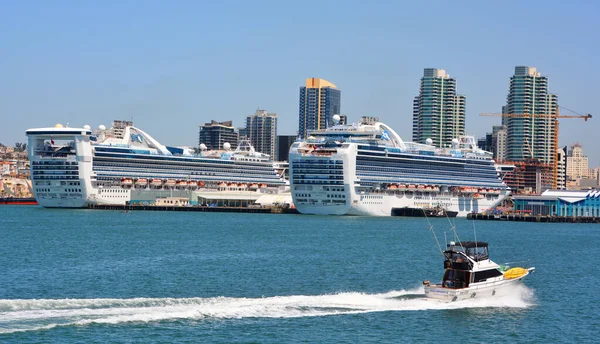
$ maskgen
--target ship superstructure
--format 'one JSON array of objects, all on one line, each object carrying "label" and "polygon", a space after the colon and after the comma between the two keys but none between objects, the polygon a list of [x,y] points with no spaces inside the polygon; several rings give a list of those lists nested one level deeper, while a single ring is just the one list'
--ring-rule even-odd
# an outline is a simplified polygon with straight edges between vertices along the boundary
[{"label": "ship superstructure", "polygon": [[294,204],[300,213],[315,214],[390,216],[393,208],[428,208],[441,207],[450,211],[457,211],[460,216],[493,208],[508,196],[510,192],[497,173],[491,153],[478,149],[474,137],[464,136],[453,140],[452,147],[437,148],[429,144],[404,142],[392,128],[372,117],[363,117],[359,124],[345,125],[336,124],[324,130],[314,131],[305,139],[295,142],[290,149],[290,182]]},{"label": "ship superstructure", "polygon": [[160,197],[185,197],[200,201],[203,190],[215,198],[219,193],[234,192],[240,199],[242,194],[259,193],[277,193],[285,189],[287,182],[278,172],[269,156],[256,151],[244,141],[233,151],[227,142],[223,151],[206,151],[202,144],[198,152],[186,148],[165,146],[140,129],[128,124],[123,126],[117,126],[107,129],[102,125],[95,132],[87,125],[82,128],[72,128],[60,126],[27,130],[32,187],[39,204],[45,207],[84,207],[90,204],[111,204],[122,205],[132,202],[151,202]]}]

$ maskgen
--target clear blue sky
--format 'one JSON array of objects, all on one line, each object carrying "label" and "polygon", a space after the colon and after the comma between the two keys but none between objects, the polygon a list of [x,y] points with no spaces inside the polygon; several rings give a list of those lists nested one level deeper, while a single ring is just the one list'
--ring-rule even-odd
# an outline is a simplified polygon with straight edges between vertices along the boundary
[{"label": "clear blue sky", "polygon": [[424,68],[442,68],[458,80],[458,92],[467,95],[467,131],[476,136],[483,136],[500,118],[477,116],[482,112],[499,112],[505,101],[510,78],[516,65],[532,65],[550,78],[550,91],[558,94],[561,106],[596,116],[591,122],[567,118],[561,121],[560,145],[581,143],[593,166],[600,165],[600,152],[597,135],[600,131],[600,38],[599,4],[594,1],[292,1],[10,1],[0,1],[0,114],[4,123],[0,126],[0,143],[25,142],[24,130],[67,122],[72,126],[110,124],[113,119],[133,119],[135,124],[165,144],[174,145],[197,145],[198,126],[211,120],[233,120],[235,126],[243,127],[246,117],[260,107],[279,114],[279,134],[296,134],[299,88],[307,77],[320,77],[335,83],[342,91],[342,112],[355,122],[362,115],[376,116],[393,127],[407,140],[411,135],[412,105]]}]

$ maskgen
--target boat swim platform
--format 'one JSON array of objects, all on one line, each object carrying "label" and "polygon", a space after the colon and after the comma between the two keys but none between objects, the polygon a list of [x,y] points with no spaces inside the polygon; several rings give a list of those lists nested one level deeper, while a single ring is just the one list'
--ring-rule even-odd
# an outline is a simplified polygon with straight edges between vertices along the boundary
[{"label": "boat swim platform", "polygon": [[196,212],[219,212],[242,213],[282,214],[298,214],[298,211],[294,208],[270,207],[225,207],[203,206],[185,206],[159,205],[161,206],[153,205],[94,205],[92,204],[87,206],[87,209],[104,210],[136,211],[173,211]]},{"label": "boat swim platform", "polygon": [[474,220],[508,221],[529,222],[537,222],[560,223],[600,223],[600,217],[578,216],[563,216],[535,215],[509,214],[504,214],[500,215],[494,214],[471,214],[467,214],[467,219]]}]

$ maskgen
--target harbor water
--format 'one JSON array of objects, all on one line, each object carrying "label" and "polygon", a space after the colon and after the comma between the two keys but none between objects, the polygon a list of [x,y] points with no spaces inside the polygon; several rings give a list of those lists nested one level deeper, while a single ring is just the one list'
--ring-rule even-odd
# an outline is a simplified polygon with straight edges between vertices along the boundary
[{"label": "harbor water", "polygon": [[430,219],[441,243],[452,236],[451,225],[455,223],[460,239],[465,240],[476,240],[490,242],[490,257],[497,262],[527,261],[537,269],[510,297],[443,303],[423,299],[422,280],[440,281],[444,271],[441,255],[425,218],[308,216],[304,215],[183,212],[164,212],[45,209],[38,206],[2,205],[0,209],[0,343],[97,343],[120,342],[159,343],[360,343],[443,342],[480,343],[515,342],[524,343],[597,342],[600,323],[597,292],[600,281],[600,227],[594,224],[534,223]]}]

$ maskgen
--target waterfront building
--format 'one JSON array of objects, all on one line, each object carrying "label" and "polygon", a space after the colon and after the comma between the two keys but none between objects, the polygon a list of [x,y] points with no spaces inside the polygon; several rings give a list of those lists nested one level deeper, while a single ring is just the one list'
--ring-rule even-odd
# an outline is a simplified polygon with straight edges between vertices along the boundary
[{"label": "waterfront building", "polygon": [[276,157],[277,157],[276,161],[289,161],[289,151],[292,144],[296,141],[297,137],[296,135],[277,135],[277,152]]},{"label": "waterfront building", "polygon": [[0,176],[6,175],[10,174],[12,169],[13,169],[13,165],[11,162],[7,161],[0,161]]},{"label": "waterfront building", "polygon": [[340,114],[341,96],[341,91],[332,83],[324,79],[314,78],[307,78],[305,86],[300,87],[299,106],[299,120],[298,133],[300,137],[305,138],[309,130],[322,130],[333,124],[333,115]]},{"label": "waterfront building", "polygon": [[0,145],[0,155],[9,154],[14,152],[15,150],[15,148],[13,147],[11,147]]},{"label": "waterfront building", "polygon": [[506,106],[502,108],[504,114],[526,114],[541,115],[532,117],[520,116],[503,116],[502,120],[507,129],[507,140],[506,159],[512,162],[530,159],[538,159],[541,163],[551,165],[555,163],[557,146],[555,144],[555,117],[557,109],[557,95],[548,93],[548,77],[541,75],[534,67],[522,66],[516,66],[514,75],[510,78],[510,86]]},{"label": "waterfront building", "polygon": [[246,135],[252,145],[256,151],[267,154],[274,158],[276,153],[277,125],[277,113],[269,113],[265,110],[257,109],[254,115],[248,116],[246,120]]},{"label": "waterfront building", "polygon": [[522,196],[524,195],[513,196],[514,206],[514,210],[518,213],[530,214],[533,216],[541,215],[560,216],[589,216],[600,217],[600,190],[585,190],[581,191],[565,190],[548,190],[537,196]]},{"label": "waterfront building", "polygon": [[236,147],[238,142],[238,134],[232,124],[232,121],[218,122],[212,119],[211,122],[200,126],[199,133],[199,145],[204,144],[207,150],[219,150],[224,149],[224,143],[229,143],[231,147]]},{"label": "waterfront building", "polygon": [[566,189],[567,174],[566,170],[567,164],[567,145],[558,149],[557,150],[557,189],[562,190]]},{"label": "waterfront building", "polygon": [[588,171],[589,167],[588,162],[588,157],[583,155],[583,150],[581,144],[575,143],[572,147],[567,158],[567,177],[571,180],[577,180],[588,177]]},{"label": "waterfront building", "polygon": [[419,95],[414,98],[413,107],[413,124],[412,137],[414,142],[425,144],[427,139],[431,139],[434,146],[439,147],[450,147],[453,140],[465,134],[465,106],[466,96],[456,94],[456,79],[452,78],[443,69],[425,68],[423,78],[421,78]]}]

